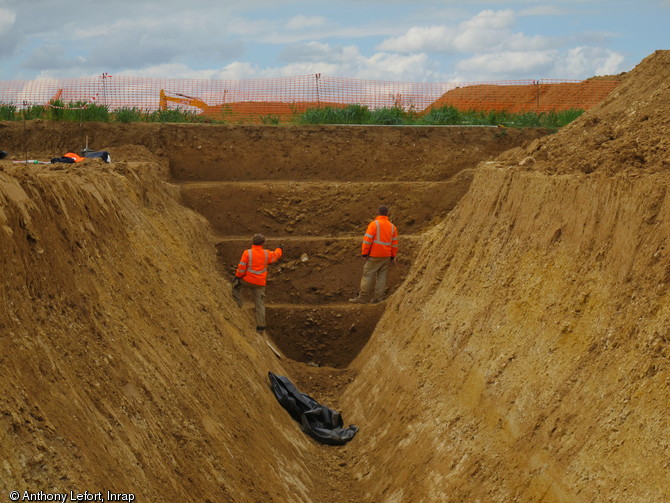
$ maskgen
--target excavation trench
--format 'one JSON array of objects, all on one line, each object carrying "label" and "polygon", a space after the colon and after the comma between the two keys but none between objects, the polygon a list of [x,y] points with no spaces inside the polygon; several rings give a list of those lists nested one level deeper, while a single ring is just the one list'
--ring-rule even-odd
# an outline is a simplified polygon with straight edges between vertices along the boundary
[{"label": "excavation trench", "polygon": [[[546,134],[546,130],[498,131],[494,129],[442,128],[257,128],[252,131],[244,128],[217,128],[205,137],[196,128],[171,131],[173,146],[168,153],[172,180],[179,184],[183,203],[206,217],[218,236],[216,250],[221,269],[232,279],[242,251],[250,246],[251,235],[260,232],[267,236],[266,248],[282,247],[285,253],[279,264],[270,267],[266,298],[267,334],[282,354],[296,364],[290,366],[295,382],[318,399],[328,399],[335,406],[350,376],[347,369],[369,340],[387,304],[350,305],[347,300],[357,294],[364,263],[360,253],[362,233],[380,203],[391,206],[391,218],[400,230],[400,255],[389,271],[387,295],[391,295],[402,285],[420,248],[423,233],[442,220],[468,190],[477,164],[523,142]],[[249,292],[245,292],[244,314],[248,324],[254,326],[253,307]],[[341,378],[333,380],[333,369],[345,372]],[[208,162],[196,161],[204,155]]]},{"label": "excavation trench", "polygon": [[[198,128],[178,128],[170,131],[171,145],[167,152],[172,180],[179,185],[183,203],[206,217],[218,236],[216,249],[220,267],[232,279],[242,251],[250,246],[253,233],[265,233],[267,248],[283,247],[284,255],[280,262],[270,268],[266,292],[267,334],[287,359],[314,368],[347,369],[368,341],[384,311],[385,303],[360,305],[347,303],[357,293],[364,263],[360,253],[362,233],[380,203],[391,206],[391,218],[400,230],[400,255],[389,271],[387,295],[392,295],[404,281],[420,247],[423,233],[442,220],[468,190],[477,164],[523,142],[547,134],[544,130],[498,131],[494,129],[442,128],[308,128],[212,128],[205,137]],[[249,292],[244,292],[244,317],[253,325],[253,304]],[[312,388],[319,374],[310,373],[307,381],[300,377],[299,367],[292,366],[297,378]],[[316,386],[322,393],[327,386]]]},{"label": "excavation trench", "polygon": [[[39,480],[49,487],[65,473],[71,481],[108,481],[143,492],[147,501],[366,501],[350,468],[362,446],[368,445],[375,433],[363,423],[356,440],[340,448],[324,448],[310,441],[276,403],[267,386],[267,370],[284,370],[302,391],[350,416],[340,400],[356,377],[357,357],[384,316],[385,305],[352,305],[346,301],[356,294],[364,262],[360,256],[361,236],[379,204],[386,203],[400,232],[400,256],[389,273],[388,294],[397,298],[421,247],[424,233],[446,216],[469,189],[477,163],[547,132],[444,128],[295,128],[156,125],[107,125],[47,124],[39,121],[26,127],[3,126],[3,147],[38,159],[77,149],[87,134],[90,145],[110,150],[115,161],[110,167],[88,160],[79,166],[15,166],[7,160],[1,189],[7,204],[0,213],[5,269],[12,272],[6,315],[0,318],[11,365],[6,375],[8,404],[2,406],[2,427],[14,434],[6,452],[21,451],[21,459],[59,459],[71,469],[52,462],[39,475],[19,463],[9,466],[11,480]],[[267,292],[268,333],[286,356],[279,362],[253,331],[253,308],[249,301],[241,312],[225,291],[241,254],[257,231],[267,235],[267,247],[282,245],[286,256],[270,270]]]}]

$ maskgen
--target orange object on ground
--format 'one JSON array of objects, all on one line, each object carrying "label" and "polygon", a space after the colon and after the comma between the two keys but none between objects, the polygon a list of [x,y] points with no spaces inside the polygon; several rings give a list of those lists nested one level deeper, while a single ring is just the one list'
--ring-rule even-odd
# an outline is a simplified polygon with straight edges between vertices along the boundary
[{"label": "orange object on ground", "polygon": [[63,155],[63,157],[67,157],[73,159],[75,163],[83,161],[85,158],[78,155],[78,154],[70,152],[67,153]]}]

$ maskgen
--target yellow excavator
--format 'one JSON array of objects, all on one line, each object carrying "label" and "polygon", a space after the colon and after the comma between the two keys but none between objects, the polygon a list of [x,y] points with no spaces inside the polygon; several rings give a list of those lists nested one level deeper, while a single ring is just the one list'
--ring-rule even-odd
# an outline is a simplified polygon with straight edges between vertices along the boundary
[{"label": "yellow excavator", "polygon": [[168,102],[172,102],[195,107],[202,109],[204,113],[211,107],[200,99],[196,97],[193,97],[178,93],[170,93],[170,96],[161,88],[160,95],[159,106],[161,110],[168,110]]}]

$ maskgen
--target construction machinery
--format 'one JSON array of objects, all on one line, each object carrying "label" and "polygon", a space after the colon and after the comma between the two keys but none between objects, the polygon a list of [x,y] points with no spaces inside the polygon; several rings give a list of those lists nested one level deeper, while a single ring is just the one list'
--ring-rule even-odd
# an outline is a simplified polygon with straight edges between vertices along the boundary
[{"label": "construction machinery", "polygon": [[172,102],[199,108],[205,112],[211,107],[199,98],[193,97],[178,93],[172,93],[168,94],[161,88],[160,95],[159,106],[161,110],[168,110],[168,102]]}]

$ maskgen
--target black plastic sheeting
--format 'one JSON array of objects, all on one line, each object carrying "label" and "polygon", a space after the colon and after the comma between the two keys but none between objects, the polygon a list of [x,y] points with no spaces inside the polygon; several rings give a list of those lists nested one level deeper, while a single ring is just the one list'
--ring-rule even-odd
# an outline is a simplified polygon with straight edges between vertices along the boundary
[{"label": "black plastic sheeting", "polygon": [[300,392],[288,378],[268,372],[271,387],[278,401],[290,414],[294,419],[300,423],[303,431],[321,443],[331,445],[342,445],[352,440],[358,431],[358,427],[352,424],[347,428],[343,428],[343,419],[338,412],[320,404],[310,396]]}]

